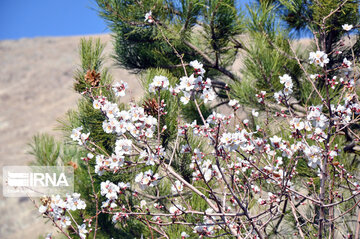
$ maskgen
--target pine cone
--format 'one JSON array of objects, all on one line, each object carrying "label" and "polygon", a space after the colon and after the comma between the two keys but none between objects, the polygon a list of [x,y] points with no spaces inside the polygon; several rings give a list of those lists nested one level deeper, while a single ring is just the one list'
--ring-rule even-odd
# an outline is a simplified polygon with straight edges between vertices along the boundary
[{"label": "pine cone", "polygon": [[78,167],[77,163],[70,161],[66,164],[74,168],[75,171]]},{"label": "pine cone", "polygon": [[158,111],[159,107],[158,102],[157,104],[156,99],[153,98],[148,100],[143,103],[143,107],[146,114],[149,115],[154,116],[154,117],[158,115]]},{"label": "pine cone", "polygon": [[98,73],[94,70],[88,70],[87,73],[86,73],[84,78],[86,83],[90,84],[93,87],[95,87],[99,85],[100,81],[100,73]]}]

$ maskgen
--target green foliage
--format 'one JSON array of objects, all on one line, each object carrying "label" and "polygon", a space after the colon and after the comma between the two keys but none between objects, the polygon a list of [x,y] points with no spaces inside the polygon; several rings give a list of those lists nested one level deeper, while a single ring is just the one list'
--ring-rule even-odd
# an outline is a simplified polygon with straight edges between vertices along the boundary
[{"label": "green foliage", "polygon": [[[166,130],[162,132],[161,138],[163,147],[167,148],[166,147],[169,142],[175,139],[177,133],[177,129],[180,112],[180,107],[178,99],[172,95],[170,91],[160,91],[160,98],[166,102],[165,110],[167,111],[167,114],[161,117],[161,121],[160,128],[163,128],[163,126],[166,126]],[[150,83],[152,83],[155,76],[161,75],[167,77],[171,86],[175,86],[178,82],[177,78],[172,75],[169,71],[160,68],[154,69],[151,68],[144,72],[143,72],[140,78],[144,92],[142,99],[142,104],[150,100],[154,100],[158,103],[159,93],[151,93],[148,91]],[[153,117],[158,118],[156,113]]]},{"label": "green foliage", "polygon": [[[161,40],[161,34],[157,28],[153,25],[149,25],[144,22],[144,14],[152,8],[154,14],[165,23],[176,22],[172,17],[176,17],[173,8],[173,4],[170,2],[153,0],[144,2],[140,7],[136,1],[103,1],[101,0],[97,2],[101,9],[100,13],[108,22],[111,28],[116,35],[115,47],[116,59],[121,66],[127,69],[134,70],[146,69],[150,67],[158,67],[170,65],[175,65],[180,63],[178,58],[174,54],[170,46],[163,40]],[[190,50],[182,44],[175,42],[174,44],[182,53]],[[190,19],[192,14],[193,10],[190,8],[188,12]],[[172,36],[171,39],[177,41],[179,36]],[[188,27],[192,27],[191,23]]]},{"label": "green foliage", "polygon": [[80,42],[79,53],[81,61],[81,65],[75,72],[74,79],[75,77],[74,89],[79,93],[81,93],[91,86],[91,84],[85,80],[85,74],[89,71],[93,71],[97,73],[101,70],[100,77],[100,83],[104,85],[112,82],[111,76],[108,73],[107,69],[102,69],[104,59],[102,55],[105,45],[101,43],[99,39],[95,40],[91,38],[87,39],[81,39]]},{"label": "green foliage", "polygon": [[60,157],[60,149],[61,145],[60,143],[56,141],[54,137],[46,134],[41,134],[43,135],[38,135],[34,136],[31,143],[29,143],[30,149],[28,152],[31,155],[35,157],[36,161],[31,163],[33,164],[31,165],[44,166],[55,166],[59,163],[58,161]]},{"label": "green foliage", "polygon": [[244,78],[242,82],[240,83],[236,83],[232,84],[231,98],[234,98],[240,101],[238,102],[243,105],[257,105],[257,100],[255,94],[257,93],[257,89],[255,88],[254,81],[250,80],[250,78]]},{"label": "green foliage", "polygon": [[32,142],[29,143],[29,148],[28,153],[34,157],[36,160],[31,162],[31,165],[36,166],[68,166],[68,162],[73,162],[78,163],[78,160],[82,154],[82,151],[77,147],[71,144],[57,140],[54,136],[47,134],[43,134],[34,136]]},{"label": "green foliage", "polygon": [[294,59],[289,58],[292,53],[289,43],[289,39],[279,26],[279,22],[276,17],[275,7],[271,5],[253,5],[247,8],[250,15],[247,24],[249,32],[249,43],[243,44],[246,55],[244,59],[244,66],[242,70],[243,76],[242,82],[230,84],[233,91],[231,93],[232,97],[238,99],[241,104],[260,107],[255,96],[256,92],[267,91],[267,99],[271,99],[274,93],[282,89],[283,85],[279,81],[279,77],[285,74],[289,74],[295,82],[295,90],[294,94],[297,96],[304,96],[300,79],[302,75],[301,69]]},{"label": "green foliage", "polygon": [[[179,77],[182,72],[176,67],[181,63],[179,57],[175,55],[172,47],[175,47],[186,63],[196,59],[205,63],[205,67],[210,74],[214,74],[213,68],[218,73],[224,73],[223,69],[233,63],[237,52],[238,44],[234,37],[243,31],[242,14],[237,11],[235,1],[231,0],[199,1],[192,0],[172,1],[163,1],[153,0],[144,2],[116,0],[107,1],[103,0],[97,0],[100,15],[105,19],[114,33],[115,41],[115,58],[121,67],[137,72],[149,68],[160,68],[171,69],[172,73]],[[144,22],[144,15],[151,10],[154,23]],[[212,56],[215,60],[211,60]]]},{"label": "green foliage", "polygon": [[[237,53],[237,49],[228,47],[233,39],[239,35],[243,30],[244,27],[242,22],[243,18],[242,13],[237,11],[234,0],[229,0],[221,1],[217,0],[215,1],[210,1],[206,2],[207,5],[204,9],[204,21],[203,25],[204,27],[204,34],[202,34],[202,40],[206,46],[211,46],[212,52],[212,57],[216,60],[216,64],[220,64],[226,66],[231,66],[235,59]],[[225,56],[222,59],[221,56]]]},{"label": "green foliage", "polygon": [[103,62],[104,59],[102,55],[104,50],[105,46],[104,44],[101,44],[100,39],[93,40],[92,38],[87,39],[89,40],[83,39],[80,40],[80,45],[79,50],[81,62],[81,70],[82,70],[84,74],[89,69],[93,70],[98,71],[101,69]]},{"label": "green foliage", "polygon": [[[182,113],[185,120],[190,123],[196,120],[199,125],[203,124],[201,117],[197,110],[197,108],[195,102],[191,100],[190,102],[182,107]],[[204,118],[206,119],[212,112],[209,106],[201,102],[201,100],[197,99],[199,106]]]}]

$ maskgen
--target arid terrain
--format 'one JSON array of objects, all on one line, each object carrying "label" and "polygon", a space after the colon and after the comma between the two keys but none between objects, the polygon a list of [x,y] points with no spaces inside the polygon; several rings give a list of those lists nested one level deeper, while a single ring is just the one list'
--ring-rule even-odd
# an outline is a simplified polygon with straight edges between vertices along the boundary
[{"label": "arid terrain", "polygon": [[[72,89],[73,81],[73,73],[79,63],[78,48],[80,37],[51,37],[0,41],[0,100],[1,104],[0,111],[0,167],[7,165],[26,165],[33,159],[27,153],[28,147],[27,145],[35,134],[46,132],[51,134],[60,135],[54,129],[57,124],[57,119],[65,114],[67,110],[75,107],[78,96]],[[37,211],[33,206],[31,201],[26,198],[4,198],[1,192],[0,205],[0,238],[5,239],[34,239],[41,235],[45,235],[49,232],[54,230],[50,223],[44,225],[43,220]],[[125,70],[114,67],[110,57],[105,64],[110,68],[115,80],[123,80],[129,83],[130,92],[124,100],[129,100],[141,95],[141,87],[136,79],[135,75],[130,74]],[[110,55],[112,46],[110,35],[100,35],[92,37],[99,37],[106,45],[105,54]]]}]

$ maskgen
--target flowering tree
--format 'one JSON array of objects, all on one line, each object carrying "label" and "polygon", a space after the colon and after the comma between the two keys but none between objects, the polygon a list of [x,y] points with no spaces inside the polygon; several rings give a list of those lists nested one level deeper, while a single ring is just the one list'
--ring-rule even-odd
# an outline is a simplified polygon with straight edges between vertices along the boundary
[{"label": "flowering tree", "polygon": [[[281,86],[279,91],[271,92],[259,89],[255,95],[260,111],[253,109],[250,119],[241,120],[238,115],[240,105],[238,100],[230,98],[228,104],[233,111],[229,116],[215,111],[205,116],[203,105],[217,100],[212,80],[206,76],[204,65],[198,60],[188,61],[163,33],[162,38],[181,63],[182,77],[176,77],[163,69],[151,70],[144,75],[142,83],[146,91],[143,103],[118,104],[118,99],[126,94],[127,84],[123,80],[112,85],[107,71],[101,68],[101,45],[86,41],[82,41],[82,68],[77,72],[75,88],[83,95],[82,112],[69,117],[75,119],[67,126],[72,128],[70,138],[81,148],[78,175],[81,181],[77,187],[82,194],[75,193],[64,198],[57,196],[45,196],[38,205],[40,213],[51,220],[67,238],[123,237],[116,228],[139,228],[146,237],[182,238],[213,237],[258,238],[279,237],[322,238],[359,237],[360,224],[357,220],[356,210],[360,201],[356,158],[344,151],[351,151],[356,145],[346,146],[347,137],[356,143],[359,137],[355,130],[359,119],[360,107],[356,87],[356,80],[359,74],[355,54],[350,62],[346,57],[339,63],[334,63],[326,52],[327,40],[325,36],[327,20],[340,11],[343,2],[322,19],[318,35],[314,34],[317,50],[309,53],[307,62],[299,58],[289,42],[289,55],[296,61],[304,76],[303,84],[309,84],[312,92],[306,102],[320,102],[316,105],[303,104],[303,111],[297,111],[292,104],[297,96],[292,76],[285,74],[270,80]],[[181,115],[181,106],[193,103],[200,120],[187,123]],[[160,30],[162,26],[150,10],[145,16],[145,24],[155,24]],[[345,24],[341,27],[347,32],[352,30],[353,26]],[[267,107],[275,102],[275,107]],[[91,117],[85,113],[93,112]]]}]

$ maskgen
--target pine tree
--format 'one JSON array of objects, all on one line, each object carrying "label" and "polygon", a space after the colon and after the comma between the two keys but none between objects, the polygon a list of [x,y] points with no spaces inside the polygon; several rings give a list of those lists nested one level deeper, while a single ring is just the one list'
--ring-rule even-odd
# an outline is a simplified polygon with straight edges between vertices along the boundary
[{"label": "pine tree", "polygon": [[[72,129],[82,126],[85,131],[92,132],[91,136],[99,147],[98,151],[102,153],[112,154],[115,141],[115,135],[108,134],[104,132],[102,124],[105,118],[99,110],[94,109],[93,104],[93,99],[82,96],[78,103],[77,109],[68,111],[65,117],[59,120],[59,129],[63,132],[65,137],[64,141],[58,141],[49,135],[43,135],[35,136],[30,145],[30,154],[35,155],[35,160],[33,164],[39,166],[70,166],[74,167],[75,179],[75,190],[81,194],[88,206],[83,214],[78,214],[74,215],[75,219],[82,221],[84,217],[96,214],[96,207],[89,174],[90,173],[94,181],[95,189],[98,192],[100,184],[103,180],[109,180],[113,182],[129,181],[133,176],[133,173],[123,174],[111,174],[105,175],[100,179],[93,169],[88,172],[88,167],[94,168],[95,162],[91,162],[87,165],[82,159],[87,158],[87,153],[76,145],[70,138]],[[81,65],[75,72],[74,90],[81,93],[94,86],[93,91],[98,92],[110,99],[114,100],[116,99],[110,87],[112,82],[112,78],[107,69],[103,67],[103,62],[104,58],[103,51],[105,45],[98,40],[88,39],[82,39],[79,46]],[[148,236],[144,226],[135,221],[129,221],[127,225],[120,228],[116,228],[112,226],[111,217],[100,215],[98,219],[98,226],[103,229],[97,233],[97,238],[122,238]],[[133,198],[126,198],[126,202],[132,203]],[[100,85],[108,85],[108,87],[96,89]],[[70,232],[71,236],[77,239],[76,234]],[[100,197],[100,193],[96,193],[97,197]],[[100,211],[101,205],[97,205]]]}]

